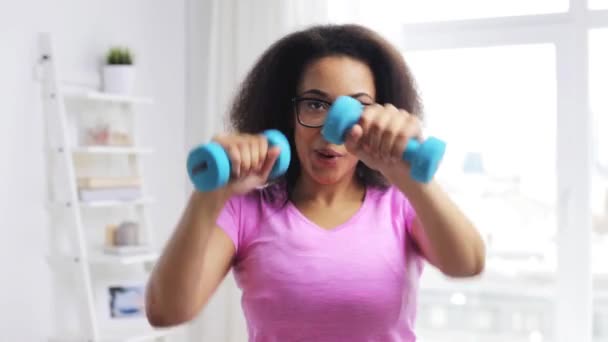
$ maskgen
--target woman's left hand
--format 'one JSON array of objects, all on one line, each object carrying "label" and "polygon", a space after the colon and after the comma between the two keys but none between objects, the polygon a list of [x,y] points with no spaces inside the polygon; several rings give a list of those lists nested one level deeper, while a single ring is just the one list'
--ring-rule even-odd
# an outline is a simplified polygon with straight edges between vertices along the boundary
[{"label": "woman's left hand", "polygon": [[348,151],[354,154],[369,167],[381,172],[387,178],[396,172],[400,174],[405,171],[409,176],[409,166],[401,159],[408,140],[413,138],[422,139],[422,134],[420,120],[415,116],[390,104],[383,105],[373,104],[366,107],[358,123],[353,126],[346,138],[345,145]]}]

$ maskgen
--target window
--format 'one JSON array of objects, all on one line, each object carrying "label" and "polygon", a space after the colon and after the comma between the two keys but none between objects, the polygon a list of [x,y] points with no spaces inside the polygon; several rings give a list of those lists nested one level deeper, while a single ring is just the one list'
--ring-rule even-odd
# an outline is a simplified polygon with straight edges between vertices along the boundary
[{"label": "window", "polygon": [[590,9],[608,9],[608,0],[588,0],[588,4]]},{"label": "window", "polygon": [[[376,29],[398,44],[417,81],[425,108],[425,135],[444,139],[447,143],[446,155],[436,178],[479,227],[487,244],[486,271],[479,278],[463,280],[446,279],[430,266],[426,268],[421,284],[417,333],[422,342],[442,341],[589,342],[608,341],[608,163],[608,10],[608,0],[589,0],[586,14],[583,0],[462,0],[359,0],[356,11],[360,23]],[[349,6],[335,6],[334,11],[337,16]],[[585,155],[593,155],[593,163],[583,164],[586,160]],[[586,133],[592,141],[576,138]],[[587,182],[588,170],[592,176],[590,189]],[[592,127],[576,124],[579,118]]]},{"label": "window", "polygon": [[[554,217],[556,194],[555,144],[556,108],[555,53],[553,45],[547,44],[427,51],[404,54],[418,82],[428,119],[426,133],[446,140],[448,144],[446,158],[437,175],[456,196],[470,197],[473,202],[467,204],[471,213],[477,215],[480,226],[495,248],[511,251],[518,249],[538,252],[539,243],[547,244],[555,233]],[[475,180],[466,183],[467,177]]]},{"label": "window", "polygon": [[[436,336],[440,342],[451,334],[459,333],[462,340],[470,340],[483,331],[513,341],[527,341],[535,336],[550,336],[550,295],[525,298],[514,294],[541,290],[547,285],[525,275],[537,272],[556,272],[554,239],[556,231],[556,95],[555,50],[553,44],[541,44],[408,52],[404,52],[404,57],[412,69],[425,105],[426,123],[425,134],[437,136],[447,142],[446,156],[436,176],[450,194],[475,222],[486,240],[490,273],[485,278],[487,287],[467,288],[454,283],[445,286],[453,292],[444,298],[444,306],[435,306],[424,300],[420,322],[422,338]],[[430,270],[423,275],[422,288],[423,296],[432,296],[436,302],[443,297],[432,292],[438,282],[437,274]],[[510,290],[490,286],[492,282],[510,284]],[[437,333],[445,328],[445,336]]]},{"label": "window", "polygon": [[447,0],[406,0],[398,1],[379,0],[375,1],[362,1],[362,13],[380,18],[391,16],[391,20],[397,20],[404,23],[441,21],[448,20],[457,20],[527,15],[565,12],[568,8],[568,0],[512,0],[508,1],[500,0],[463,0],[459,1]]}]

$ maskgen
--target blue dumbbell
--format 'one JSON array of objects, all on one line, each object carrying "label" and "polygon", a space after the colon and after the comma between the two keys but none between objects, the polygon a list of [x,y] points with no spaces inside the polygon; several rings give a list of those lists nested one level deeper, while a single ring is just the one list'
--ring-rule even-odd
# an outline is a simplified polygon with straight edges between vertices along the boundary
[{"label": "blue dumbbell", "polygon": [[[437,138],[430,137],[422,143],[415,139],[410,139],[402,156],[402,159],[410,164],[412,178],[423,183],[428,183],[433,177],[443,157],[445,150],[445,143]],[[363,111],[363,105],[357,100],[348,96],[341,96],[334,102],[329,110],[327,118],[321,132],[325,139],[334,144],[343,144],[345,135],[355,124],[357,124]]]},{"label": "blue dumbbell", "polygon": [[[222,146],[214,141],[206,144],[198,146],[191,150],[187,159],[187,168],[189,176],[196,189],[202,192],[212,191],[225,185],[229,180],[231,172],[231,167],[229,158],[226,152]],[[280,176],[285,173],[290,163],[291,156],[291,152],[288,140],[279,130],[268,130],[263,133],[268,140],[270,146],[278,146],[280,149],[280,154],[271,171],[269,178],[272,179]]]}]

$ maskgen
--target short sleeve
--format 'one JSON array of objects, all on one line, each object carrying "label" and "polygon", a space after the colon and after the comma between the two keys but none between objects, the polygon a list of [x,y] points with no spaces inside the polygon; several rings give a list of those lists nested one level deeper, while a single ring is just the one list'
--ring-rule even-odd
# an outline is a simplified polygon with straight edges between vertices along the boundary
[{"label": "short sleeve", "polygon": [[229,199],[224,206],[220,213],[216,222],[219,228],[223,230],[227,234],[234,244],[236,252],[239,248],[239,236],[241,216],[241,198],[238,196],[234,196]]},{"label": "short sleeve", "polygon": [[417,214],[410,202],[408,198],[397,189],[396,191],[401,194],[400,197],[402,216],[405,224],[406,240],[405,238],[407,258],[408,262],[411,262],[411,266],[416,270],[416,274],[418,278],[424,269],[424,257],[413,235],[413,225],[416,218]]},{"label": "short sleeve", "polygon": [[390,190],[391,192],[391,205],[399,220],[399,224],[405,226],[405,232],[411,236],[413,225],[417,215],[415,211],[408,198],[396,186],[392,186]]},{"label": "short sleeve", "polygon": [[406,229],[407,233],[411,235],[415,218],[417,217],[415,210],[408,199],[404,196],[403,199],[403,203]]}]

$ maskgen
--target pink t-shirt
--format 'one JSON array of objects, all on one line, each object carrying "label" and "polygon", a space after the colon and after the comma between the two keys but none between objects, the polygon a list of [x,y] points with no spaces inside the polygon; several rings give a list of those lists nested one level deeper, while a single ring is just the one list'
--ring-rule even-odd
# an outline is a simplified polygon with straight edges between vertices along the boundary
[{"label": "pink t-shirt", "polygon": [[366,193],[362,206],[348,221],[332,230],[326,230],[312,223],[290,202],[271,203],[263,191],[257,190],[248,194],[231,198],[222,211],[217,222],[235,244],[236,252],[233,269],[238,286],[242,289],[242,305],[247,322],[250,341],[350,341],[393,341],[408,342],[415,341],[414,324],[416,313],[418,282],[423,266],[423,260],[412,241],[410,229],[415,212],[403,194],[393,186],[385,190],[369,187]]}]

